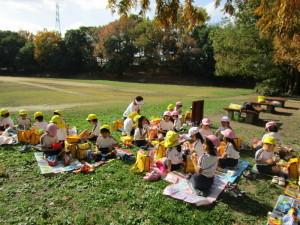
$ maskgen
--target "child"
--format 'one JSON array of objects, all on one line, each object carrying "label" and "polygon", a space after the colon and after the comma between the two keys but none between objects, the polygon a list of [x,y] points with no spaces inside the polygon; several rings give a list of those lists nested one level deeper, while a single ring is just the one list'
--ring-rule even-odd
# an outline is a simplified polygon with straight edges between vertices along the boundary
[{"label": "child", "polygon": [[165,111],[163,115],[163,119],[160,121],[159,132],[165,134],[168,132],[168,131],[173,130],[173,122],[169,119],[171,119],[171,113],[169,111]]},{"label": "child", "polygon": [[137,127],[135,128],[134,135],[134,144],[139,147],[144,146],[150,145],[146,139],[147,135],[148,137],[149,126],[149,122],[144,116],[140,116],[137,121]]},{"label": "child", "polygon": [[52,149],[53,144],[57,144],[58,143],[57,132],[58,128],[57,127],[54,123],[49,123],[46,128],[46,132],[42,135],[40,141],[42,149],[43,150],[47,152],[48,151],[52,151],[50,152],[54,154],[56,153],[58,154],[59,152],[54,150],[53,147]]},{"label": "child", "polygon": [[96,143],[97,148],[99,152],[100,153],[96,153],[96,159],[102,160],[106,160],[111,157],[111,153],[113,149],[114,145],[118,144],[117,143],[117,141],[111,136],[110,129],[109,125],[103,125],[100,129],[100,136],[98,136]]},{"label": "child", "polygon": [[57,115],[54,115],[51,119],[49,123],[50,124],[52,123],[56,125],[57,127],[57,137],[60,142],[64,142],[65,141],[67,136],[66,125],[64,121],[61,116]]},{"label": "child", "polygon": [[34,118],[36,122],[33,124],[33,128],[38,130],[42,130],[45,131],[47,127],[48,123],[43,121],[44,120],[43,113],[41,112],[35,112],[34,114]]},{"label": "child", "polygon": [[200,127],[200,130],[199,131],[203,138],[204,137],[205,137],[209,135],[213,135],[213,134],[210,128],[211,122],[209,118],[204,118],[203,120],[202,118],[202,123]]},{"label": "child", "polygon": [[272,183],[277,183],[281,186],[285,186],[285,180],[282,174],[280,167],[275,164],[279,160],[277,159],[279,158],[275,157],[274,150],[276,144],[276,140],[275,138],[270,136],[263,139],[263,144],[262,148],[255,153],[256,169],[257,167],[258,172],[265,174],[274,175],[281,175],[281,177],[280,178],[276,176],[273,177]]},{"label": "child", "polygon": [[129,114],[129,115],[124,121],[123,127],[124,127],[123,135],[129,136],[133,136],[134,132],[134,120],[133,122],[134,117],[138,115],[138,113],[137,112],[133,112]]},{"label": "child", "polygon": [[225,149],[225,153],[219,159],[219,167],[223,169],[230,167],[233,167],[237,166],[240,156],[239,151],[238,153],[236,145],[234,141],[234,140],[236,137],[234,133],[231,129],[227,129],[223,131],[221,131],[221,132],[224,141],[226,145]]},{"label": "child", "polygon": [[192,145],[190,150],[194,153],[196,153],[198,157],[199,157],[205,153],[203,149],[203,146],[204,140],[202,136],[199,131],[198,127],[193,127],[189,129],[188,134],[188,135],[191,139]]},{"label": "child", "polygon": [[180,143],[179,142],[179,136],[176,132],[172,131],[168,131],[166,135],[165,141],[164,144],[167,149],[167,158],[164,163],[167,170],[169,172],[180,169],[183,163],[183,156]]},{"label": "child", "polygon": [[207,136],[206,136],[204,141],[203,148],[205,152],[202,156],[198,157],[194,154],[192,156],[192,162],[194,166],[196,173],[195,173],[191,176],[190,180],[194,188],[198,191],[199,191],[199,195],[203,195],[206,196],[210,189],[212,185],[214,180],[214,176],[218,165],[218,159],[216,155],[216,149],[218,146],[219,142],[218,138],[214,135],[209,135]]},{"label": "child", "polygon": [[98,123],[97,115],[95,114],[89,114],[86,120],[88,121],[88,122],[92,127],[92,129],[89,134],[88,139],[89,140],[92,142],[96,142],[97,138],[98,138],[101,125],[99,121]]},{"label": "child", "polygon": [[175,109],[174,110],[178,112],[179,116],[180,115],[182,114],[182,110],[183,104],[180,102],[176,102]]},{"label": "child", "polygon": [[14,127],[14,123],[12,119],[10,118],[10,114],[8,110],[6,109],[1,109],[0,112],[1,117],[0,120],[0,131],[4,131],[9,128],[13,128]]},{"label": "child", "polygon": [[217,128],[216,135],[220,140],[223,140],[223,136],[221,132],[227,129],[231,129],[232,130],[231,126],[230,125],[230,120],[228,116],[223,116],[221,119],[221,125],[218,129]]},{"label": "child", "polygon": [[19,117],[17,119],[17,128],[21,130],[29,130],[31,126],[31,119],[27,117],[27,113],[28,114],[26,110],[20,110],[19,113]]},{"label": "child", "polygon": [[143,102],[143,98],[142,96],[138,96],[133,100],[135,101],[131,102],[123,114],[124,119],[126,119],[129,115],[129,114],[133,112],[137,112],[139,115],[141,111],[141,107],[144,103]]},{"label": "child", "polygon": [[181,120],[179,119],[179,115],[178,111],[173,111],[171,114],[173,121],[174,121],[173,128],[174,131],[178,132],[180,131],[182,127]]}]

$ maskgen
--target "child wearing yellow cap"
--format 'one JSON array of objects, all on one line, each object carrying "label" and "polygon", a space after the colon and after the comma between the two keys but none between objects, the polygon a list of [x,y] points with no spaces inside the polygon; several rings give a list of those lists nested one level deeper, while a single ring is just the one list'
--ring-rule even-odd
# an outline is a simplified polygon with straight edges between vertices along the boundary
[{"label": "child wearing yellow cap", "polygon": [[96,144],[98,151],[95,155],[97,161],[102,160],[106,160],[110,158],[112,158],[113,154],[111,154],[114,146],[118,143],[117,142],[111,135],[110,129],[109,125],[103,125],[100,129],[100,134],[98,137],[96,141]]},{"label": "child wearing yellow cap", "polygon": [[[266,137],[262,140],[263,144],[262,148],[257,151],[256,151],[255,155],[256,167],[258,171],[259,172],[264,174],[275,175],[272,180],[272,183],[277,183],[281,186],[285,186],[285,182],[284,175],[282,172],[280,167],[275,164],[279,161],[279,157],[275,157],[274,151],[276,143],[276,139],[273,137],[270,136]],[[277,176],[280,175],[280,177]]]},{"label": "child wearing yellow cap", "polygon": [[14,123],[10,116],[10,114],[8,110],[6,109],[0,109],[0,131],[4,131],[9,128],[13,128],[14,127]]},{"label": "child wearing yellow cap", "polygon": [[35,123],[33,124],[33,128],[39,130],[41,130],[45,131],[47,127],[48,123],[44,121],[44,117],[42,112],[36,112],[34,113],[34,117]]},{"label": "child wearing yellow cap", "polygon": [[17,119],[17,128],[21,130],[29,130],[31,126],[31,120],[28,116],[28,114],[26,110],[23,109],[19,111],[19,117]]},{"label": "child wearing yellow cap", "polygon": [[97,142],[96,141],[100,133],[100,131],[101,123],[99,122],[96,114],[89,114],[87,118],[86,119],[88,122],[92,127],[92,129],[89,134],[88,139],[89,140],[93,142]]},{"label": "child wearing yellow cap", "polygon": [[166,135],[165,141],[164,144],[167,149],[167,158],[165,162],[164,163],[168,171],[169,172],[181,169],[181,168],[183,164],[183,153],[181,149],[181,145],[179,141],[179,135],[174,131],[168,131]]}]

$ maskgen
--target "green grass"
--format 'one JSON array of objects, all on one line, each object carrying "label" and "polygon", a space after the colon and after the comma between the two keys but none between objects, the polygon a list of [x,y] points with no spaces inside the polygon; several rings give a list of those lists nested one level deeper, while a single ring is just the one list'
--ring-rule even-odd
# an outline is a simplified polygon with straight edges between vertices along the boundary
[{"label": "green grass", "polygon": [[[213,205],[209,207],[194,207],[169,198],[162,195],[162,190],[168,184],[163,181],[151,183],[144,182],[141,175],[130,171],[131,166],[117,160],[111,162],[99,168],[93,173],[88,175],[78,174],[63,174],[50,177],[41,176],[32,152],[21,154],[14,148],[6,148],[0,147],[0,164],[6,166],[7,177],[0,177],[0,224],[165,224],[220,224],[265,224],[267,212],[273,208],[276,198],[283,191],[277,187],[271,186],[269,181],[265,179],[250,181],[242,178],[239,183],[239,187],[247,192],[248,199],[236,200],[225,194]],[[224,113],[222,108],[231,102],[239,103],[254,97],[252,90],[205,87],[193,87],[169,85],[139,84],[105,81],[79,81],[81,82],[106,85],[100,89],[96,87],[75,87],[71,85],[46,84],[50,87],[54,86],[70,91],[76,91],[86,95],[78,96],[61,92],[53,93],[41,88],[1,81],[0,85],[1,91],[5,86],[9,91],[5,92],[5,98],[0,98],[1,107],[14,107],[32,105],[56,105],[70,103],[80,103],[95,102],[99,104],[88,106],[78,106],[64,110],[67,122],[81,130],[89,127],[85,120],[88,113],[97,113],[102,123],[109,123],[113,120],[121,117],[123,111],[131,99],[145,90],[145,104],[142,111],[148,117],[160,115],[165,109],[168,103],[182,100],[187,110],[193,99],[205,99],[205,114],[212,118],[214,122],[213,127],[218,127],[218,120]],[[263,118],[267,119],[274,118],[279,119],[290,126],[283,126],[284,132],[283,138],[285,143],[294,143],[294,147],[299,147],[297,125],[293,121],[300,118],[298,111],[293,111],[292,117],[263,114]],[[263,133],[263,128],[233,121],[232,125],[239,135],[246,137],[248,141],[253,137],[260,137]],[[253,162],[253,155],[248,152],[243,152],[242,157]],[[48,108],[45,110],[47,120],[52,115]],[[36,79],[34,83],[40,83],[45,81]],[[118,138],[119,133],[112,134]]]}]

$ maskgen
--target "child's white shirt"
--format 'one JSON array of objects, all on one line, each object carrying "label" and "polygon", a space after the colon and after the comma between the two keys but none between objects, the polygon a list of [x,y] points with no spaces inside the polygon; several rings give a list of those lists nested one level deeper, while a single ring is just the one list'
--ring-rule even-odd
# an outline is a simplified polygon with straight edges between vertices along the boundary
[{"label": "child's white shirt", "polygon": [[32,119],[28,118],[23,119],[22,117],[18,117],[17,120],[17,124],[19,128],[24,129],[25,129],[25,130],[30,128],[31,126],[31,120]]},{"label": "child's white shirt", "polygon": [[100,134],[100,130],[101,124],[102,123],[98,122],[93,126],[91,133],[93,135],[98,137]]},{"label": "child's white shirt", "polygon": [[44,122],[36,122],[33,124],[33,128],[40,130],[40,129],[45,131],[47,127],[48,123],[43,121]]},{"label": "child's white shirt", "polygon": [[181,129],[182,125],[180,120],[178,117],[178,119],[174,121],[174,129],[176,129],[178,131]]},{"label": "child's white shirt", "polygon": [[146,139],[146,135],[143,135],[148,132],[148,130],[144,128],[136,128],[134,134],[134,140],[136,141],[140,140],[144,140]]},{"label": "child's white shirt", "polygon": [[133,128],[133,124],[134,124],[132,119],[130,118],[126,118],[123,125],[124,127],[124,133],[129,136],[131,135],[131,132]]},{"label": "child's white shirt", "polygon": [[100,137],[99,135],[96,141],[96,144],[98,148],[112,148],[113,146],[113,145],[117,144],[116,140],[112,137],[110,136],[105,138],[100,135]]},{"label": "child's white shirt", "polygon": [[238,159],[240,158],[240,154],[239,153],[234,147],[232,144],[233,143],[228,143],[226,150],[227,158]]},{"label": "child's white shirt", "polygon": [[41,146],[44,147],[51,148],[52,146],[52,144],[58,143],[58,141],[57,136],[53,137],[52,137],[48,134],[46,133],[42,135],[40,140],[41,142]]},{"label": "child's white shirt", "polygon": [[200,128],[199,131],[202,136],[205,137],[213,134],[211,130],[212,129],[206,129]]},{"label": "child's white shirt", "polygon": [[203,150],[202,143],[200,140],[196,140],[193,144],[194,151],[195,151],[198,156],[200,156],[204,154],[206,152]]},{"label": "child's white shirt", "polygon": [[67,137],[67,132],[66,128],[58,128],[57,131],[57,137],[59,141],[65,141]]},{"label": "child's white shirt", "polygon": [[174,130],[173,129],[173,125],[172,121],[170,121],[166,122],[166,121],[162,119],[160,122],[160,129],[164,131]]},{"label": "child's white shirt", "polygon": [[167,151],[167,160],[170,160],[171,162],[171,164],[178,165],[176,164],[181,164],[183,161],[182,151],[179,152],[176,147],[171,147],[173,148],[168,148]]},{"label": "child's white shirt", "polygon": [[265,151],[262,147],[261,149],[256,151],[255,156],[255,160],[258,165],[267,165],[269,164],[258,162],[259,161],[266,161],[273,158],[274,156],[274,152],[272,151],[268,152],[270,151]]},{"label": "child's white shirt", "polygon": [[124,117],[128,118],[126,117],[128,117],[130,113],[134,112],[138,112],[141,108],[141,105],[135,104],[133,103],[135,102],[131,102],[128,106],[126,110],[124,111],[123,116]]},{"label": "child's white shirt", "polygon": [[215,156],[210,155],[206,153],[205,153],[199,158],[198,162],[198,166],[202,169],[201,174],[205,176],[210,178],[214,176],[218,165],[218,158]]},{"label": "child's white shirt", "polygon": [[6,117],[6,118],[1,117],[0,120],[0,126],[5,126],[3,127],[7,128],[5,127],[12,128],[14,127],[14,123],[12,119],[10,117]]}]

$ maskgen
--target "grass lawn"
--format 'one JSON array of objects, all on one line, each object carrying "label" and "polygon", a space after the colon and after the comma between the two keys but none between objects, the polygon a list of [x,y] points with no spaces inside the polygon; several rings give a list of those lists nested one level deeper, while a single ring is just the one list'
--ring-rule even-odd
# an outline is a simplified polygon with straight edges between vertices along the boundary
[{"label": "grass lawn", "polygon": [[[235,199],[225,194],[212,207],[201,207],[197,208],[169,198],[162,195],[162,190],[168,184],[163,181],[147,183],[142,180],[142,176],[129,171],[131,166],[117,160],[111,162],[99,168],[93,173],[88,175],[78,174],[63,174],[50,177],[41,176],[32,152],[21,154],[13,148],[0,148],[0,164],[6,167],[9,177],[0,177],[0,224],[173,224],[227,224],[265,224],[267,212],[272,210],[278,195],[282,193],[282,189],[272,186],[269,180],[261,179],[250,181],[242,178],[239,183],[240,189],[246,191],[248,197],[240,200]],[[13,111],[23,108],[27,108],[31,114],[37,110],[45,111],[47,121],[51,115],[51,110],[59,108],[64,110],[66,119],[69,124],[74,125],[80,130],[89,127],[84,118],[90,113],[96,113],[100,118],[101,124],[108,123],[119,118],[130,101],[137,95],[143,95],[145,99],[143,110],[145,116],[159,116],[170,102],[182,101],[187,110],[193,100],[205,99],[205,115],[209,116],[214,122],[213,127],[217,129],[219,118],[224,114],[223,107],[231,103],[241,103],[247,100],[256,99],[253,90],[243,89],[146,84],[115,82],[108,81],[17,78],[1,77],[0,82],[1,95],[0,102],[0,108],[8,107]],[[262,118],[266,120],[274,119],[282,123],[281,130],[284,143],[291,145],[295,148],[299,148],[299,139],[300,131],[298,122],[300,118],[299,110],[291,109],[280,109],[279,115],[263,114]],[[264,130],[261,126],[250,125],[233,121],[232,125],[238,134],[245,137],[249,141],[254,137],[261,137]],[[253,154],[248,152],[243,152],[241,157],[252,162]],[[299,107],[299,101],[293,99],[287,103],[288,106]],[[283,112],[292,113],[289,116]],[[119,133],[113,135],[119,137]]]}]

